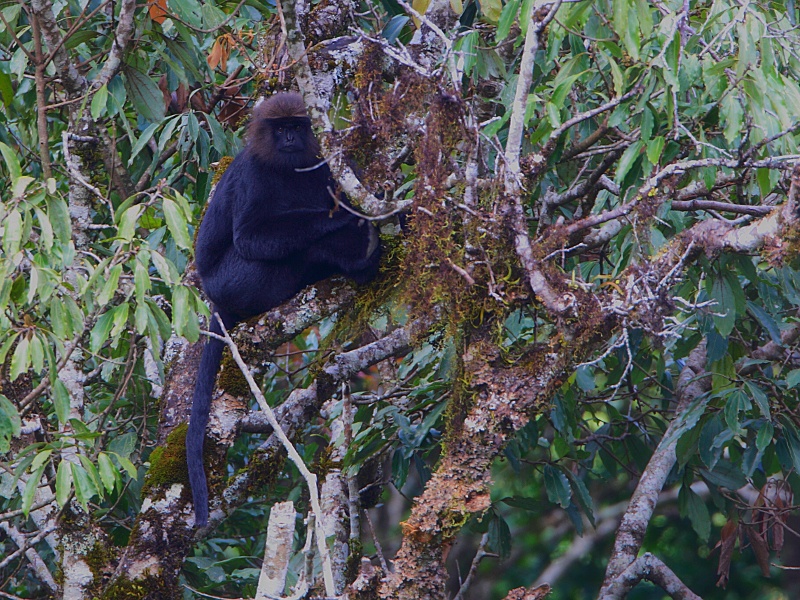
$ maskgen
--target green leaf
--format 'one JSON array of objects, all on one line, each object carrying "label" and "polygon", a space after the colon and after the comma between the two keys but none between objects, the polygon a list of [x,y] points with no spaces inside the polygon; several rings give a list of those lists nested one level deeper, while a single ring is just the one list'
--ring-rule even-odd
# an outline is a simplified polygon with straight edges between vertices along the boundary
[{"label": "green leaf", "polygon": [[736,309],[733,289],[732,289],[726,277],[718,276],[713,279],[713,283],[710,292],[711,298],[717,301],[718,305],[714,307],[714,312],[718,313],[713,316],[714,322],[720,334],[725,337],[729,336],[735,324],[736,318]]},{"label": "green leaf", "polygon": [[647,145],[647,157],[651,164],[657,165],[662,153],[665,142],[665,138],[662,136],[658,136],[650,141]]},{"label": "green leaf", "polygon": [[549,121],[552,127],[555,129],[559,127],[561,123],[560,110],[556,105],[551,102],[547,102],[545,106]]},{"label": "green leaf", "polygon": [[155,324],[158,330],[158,334],[164,339],[168,339],[172,331],[172,327],[169,319],[166,314],[156,303],[149,299],[146,302],[150,312],[155,321]]},{"label": "green leaf", "polygon": [[749,301],[747,301],[747,309],[759,322],[769,334],[772,341],[782,346],[781,336],[776,320],[760,306]]},{"label": "green leaf", "polygon": [[22,499],[22,509],[25,516],[28,516],[34,500],[36,492],[41,482],[42,476],[46,465],[42,464],[30,476],[26,484]]},{"label": "green leaf", "polygon": [[730,145],[737,137],[742,126],[744,115],[743,109],[739,100],[732,91],[724,97],[721,104],[721,121],[725,123],[724,136],[726,140]]},{"label": "green leaf", "polygon": [[390,45],[394,44],[401,32],[404,26],[410,21],[410,17],[406,15],[396,15],[391,18],[382,31],[381,35],[387,40]]},{"label": "green leaf", "polygon": [[0,453],[7,453],[10,449],[10,442],[12,438],[19,435],[21,430],[21,418],[15,405],[5,396],[0,393]]},{"label": "green leaf", "polygon": [[9,376],[11,381],[15,381],[19,376],[27,371],[30,364],[29,339],[23,335],[19,340],[11,360],[11,368]]},{"label": "green leaf", "polygon": [[23,219],[19,211],[15,208],[6,215],[3,224],[4,231],[3,234],[3,249],[6,256],[13,256],[20,250],[23,230]]},{"label": "green leaf", "polygon": [[488,537],[488,546],[498,554],[502,560],[510,556],[511,544],[511,533],[507,523],[504,518],[495,512],[489,524]]},{"label": "green leaf", "polygon": [[710,515],[707,507],[699,495],[694,492],[689,486],[684,485],[680,488],[678,501],[681,514],[689,518],[693,528],[703,542],[707,542],[709,538],[711,525]]},{"label": "green leaf", "polygon": [[135,295],[138,302],[144,302],[147,293],[151,288],[151,283],[148,270],[147,265],[142,262],[142,255],[140,254],[136,259],[134,270]]},{"label": "green leaf", "polygon": [[118,473],[109,456],[105,453],[101,452],[98,456],[99,474],[105,488],[109,493],[113,491],[118,475]]},{"label": "green leaf", "polygon": [[90,348],[93,353],[97,353],[101,349],[105,342],[109,340],[109,336],[113,325],[114,317],[114,310],[110,310],[99,317],[90,334]]},{"label": "green leaf", "polygon": [[541,511],[543,507],[542,503],[535,498],[516,496],[511,497],[507,497],[502,500],[501,501],[509,506],[535,512]]},{"label": "green leaf", "polygon": [[133,463],[127,458],[116,453],[112,454],[116,458],[120,465],[127,473],[132,479],[137,479],[138,475],[137,469]]},{"label": "green leaf", "polygon": [[2,153],[3,159],[11,177],[12,182],[21,176],[21,169],[19,161],[16,155],[12,149],[4,143],[0,142],[0,153]]},{"label": "green leaf", "polygon": [[756,447],[759,452],[763,452],[772,441],[774,433],[774,428],[771,422],[767,421],[760,428],[756,437]]},{"label": "green leaf", "polygon": [[559,504],[563,509],[570,505],[571,498],[571,492],[569,484],[566,477],[563,473],[551,465],[547,464],[544,469],[544,480],[548,498],[552,503]]},{"label": "green leaf", "polygon": [[41,373],[44,366],[44,350],[43,345],[38,333],[35,333],[31,338],[29,352],[30,354],[32,367],[35,373]]},{"label": "green leaf", "polygon": [[770,410],[769,399],[762,389],[755,383],[751,381],[746,381],[745,386],[750,395],[756,402],[763,417],[768,420],[770,419]]},{"label": "green leaf", "polygon": [[154,81],[147,75],[129,65],[125,65],[123,71],[127,93],[140,116],[151,123],[160,122],[165,118],[166,108],[163,94]]},{"label": "green leaf", "polygon": [[151,123],[142,133],[134,145],[131,151],[131,155],[128,161],[128,167],[133,164],[134,160],[152,137],[160,125],[160,121],[159,123]]},{"label": "green leaf", "polygon": [[708,481],[714,484],[731,490],[735,490],[744,486],[748,482],[741,470],[737,468],[725,459],[720,459],[713,470],[700,469],[701,475]]},{"label": "green leaf", "polygon": [[621,184],[635,162],[639,157],[644,146],[643,142],[637,141],[628,147],[620,159],[615,176],[615,182]]},{"label": "green leaf", "polygon": [[652,15],[652,10],[651,3],[647,0],[636,0],[637,14],[642,35],[645,38],[649,37],[653,31],[654,23]]},{"label": "green leaf", "polygon": [[186,328],[188,321],[195,316],[189,308],[189,290],[183,285],[179,285],[174,290],[172,299],[173,309],[173,323],[176,333],[183,336],[183,332]]},{"label": "green leaf", "polygon": [[502,0],[479,0],[482,16],[488,21],[493,24],[498,22],[500,18],[502,10]]},{"label": "green leaf", "polygon": [[800,383],[800,369],[794,369],[789,372],[786,377],[786,384],[788,388],[792,388],[797,387]]},{"label": "green leaf", "polygon": [[69,462],[62,459],[58,466],[56,477],[56,500],[60,508],[63,507],[67,502],[72,489],[72,473]]},{"label": "green leaf", "polygon": [[140,303],[136,307],[134,318],[135,327],[138,334],[142,335],[146,332],[148,323],[151,316],[148,306],[144,303]]},{"label": "green leaf", "polygon": [[14,98],[14,92],[11,77],[6,73],[0,70],[0,96],[2,99],[3,104],[6,108],[10,105]]},{"label": "green leaf", "polygon": [[65,424],[68,422],[70,410],[70,398],[69,393],[64,383],[58,378],[53,382],[52,389],[51,398],[58,421]]},{"label": "green leaf", "polygon": [[143,205],[134,205],[126,209],[119,217],[119,222],[118,237],[125,241],[130,241],[134,238],[139,218],[144,210]]},{"label": "green leaf", "polygon": [[50,303],[50,320],[53,333],[62,340],[66,340],[72,336],[72,331],[70,327],[69,316],[64,307],[60,299],[56,298]]},{"label": "green leaf", "polygon": [[127,303],[123,303],[113,309],[113,326],[111,332],[111,338],[116,338],[122,333],[127,323],[130,305]]},{"label": "green leaf", "polygon": [[563,468],[562,472],[568,477],[574,496],[577,500],[582,510],[589,520],[593,527],[595,527],[594,506],[591,496],[584,482],[569,470]]},{"label": "green leaf", "polygon": [[520,8],[520,0],[512,0],[503,7],[499,20],[495,36],[496,43],[499,43],[506,39],[508,35]]},{"label": "green leaf", "polygon": [[180,277],[174,264],[163,256],[158,252],[152,252],[151,258],[156,268],[166,284],[171,286],[176,284],[179,281]]},{"label": "green leaf", "polygon": [[78,458],[82,466],[90,477],[99,496],[102,497],[102,487],[100,477],[95,464],[86,456],[82,454],[78,454]]},{"label": "green leaf", "polygon": [[192,245],[192,241],[189,235],[188,226],[177,204],[168,198],[164,198],[163,203],[163,209],[168,228],[176,242],[180,248],[191,249]]},{"label": "green leaf", "polygon": [[[654,122],[654,117],[652,111],[646,105],[643,109],[640,129],[641,131],[641,140],[644,142],[648,142],[652,135],[655,123]],[[651,158],[651,163],[656,164],[656,163]],[[648,153],[650,146],[648,143]]]},{"label": "green leaf", "polygon": [[204,25],[206,29],[212,29],[216,28],[225,21],[226,15],[223,11],[216,7],[211,3],[204,3],[201,8],[201,14],[203,19]]},{"label": "green leaf", "polygon": [[38,469],[42,466],[49,460],[52,453],[52,449],[46,449],[36,454],[31,464],[30,469],[33,471]]},{"label": "green leaf", "polygon": [[100,307],[106,304],[111,300],[118,288],[118,284],[122,269],[122,264],[117,264],[111,268],[109,275],[104,284],[100,292],[97,296],[97,302]]},{"label": "green leaf", "polygon": [[409,471],[410,463],[409,457],[406,457],[401,449],[396,449],[393,454],[392,461],[392,480],[397,489],[402,489],[406,482]]},{"label": "green leaf", "polygon": [[14,344],[15,340],[19,337],[19,332],[12,332],[6,339],[0,347],[0,364],[5,364],[6,357],[9,351]]},{"label": "green leaf", "polygon": [[736,389],[728,396],[724,410],[724,415],[727,426],[733,432],[739,434],[743,432],[739,420],[739,413],[748,410],[752,405],[746,393],[740,389]]},{"label": "green leaf", "polygon": [[614,28],[616,32],[620,37],[623,44],[628,53],[634,61],[639,61],[639,26],[637,12],[632,0],[613,0],[613,16]]},{"label": "green leaf", "polygon": [[88,503],[91,498],[97,494],[97,490],[88,473],[81,465],[70,463],[76,498],[86,512],[88,509]]},{"label": "green leaf", "polygon": [[617,61],[609,54],[602,53],[608,62],[610,67],[614,86],[614,94],[618,97],[623,95],[624,85],[624,77],[621,69]]},{"label": "green leaf", "polygon": [[66,203],[62,199],[50,197],[46,200],[47,206],[47,211],[50,222],[52,225],[56,236],[63,245],[71,241],[72,228],[71,221]]},{"label": "green leaf", "polygon": [[96,120],[102,115],[106,108],[108,97],[108,89],[106,83],[97,90],[93,96],[90,109],[93,119]]},{"label": "green leaf", "polygon": [[45,252],[49,252],[53,248],[54,236],[53,229],[49,219],[46,213],[38,207],[34,208],[36,216],[40,229],[40,246]]}]

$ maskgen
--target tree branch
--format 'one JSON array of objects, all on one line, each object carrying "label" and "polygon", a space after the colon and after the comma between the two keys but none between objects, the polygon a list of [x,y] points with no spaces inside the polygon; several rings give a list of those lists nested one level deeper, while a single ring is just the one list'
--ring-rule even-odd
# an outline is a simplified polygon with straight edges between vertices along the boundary
[{"label": "tree branch", "polygon": [[123,0],[120,4],[120,9],[117,27],[112,41],[112,45],[104,65],[101,71],[93,81],[92,85],[96,88],[99,88],[110,81],[119,71],[122,63],[122,58],[130,42],[135,29],[134,24],[134,15],[136,4],[136,0]]},{"label": "tree branch", "polygon": [[695,400],[699,399],[709,387],[710,381],[700,376],[705,373],[706,351],[703,341],[690,355],[678,379],[677,390],[678,404],[673,418],[648,463],[642,475],[620,524],[599,597],[606,598],[617,577],[633,563],[640,549],[647,527],[652,516],[660,493],[676,460],[675,451],[679,435],[685,425],[683,418]]},{"label": "tree branch", "polygon": [[664,562],[648,552],[644,554],[635,561],[613,581],[608,590],[600,595],[598,600],[623,600],[632,589],[643,579],[650,581],[661,587],[669,596],[676,600],[703,600],[687,587]]},{"label": "tree branch", "polygon": [[75,65],[71,60],[63,44],[63,39],[54,14],[52,2],[48,0],[31,0],[30,5],[38,20],[38,24],[48,48],[53,55],[53,60],[67,94],[71,98],[77,97],[84,93],[88,86],[86,78],[79,73]]}]

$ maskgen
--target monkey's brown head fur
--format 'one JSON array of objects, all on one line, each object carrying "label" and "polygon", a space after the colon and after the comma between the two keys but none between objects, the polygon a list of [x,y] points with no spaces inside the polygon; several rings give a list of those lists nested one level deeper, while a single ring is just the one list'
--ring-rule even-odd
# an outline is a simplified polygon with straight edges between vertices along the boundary
[{"label": "monkey's brown head fur", "polygon": [[269,119],[296,118],[308,118],[307,111],[301,94],[290,92],[284,92],[272,95],[271,97],[257,104],[254,110],[254,120]]},{"label": "monkey's brown head fur", "polygon": [[252,155],[269,168],[285,170],[310,167],[320,161],[320,148],[311,128],[311,124],[302,97],[296,93],[278,93],[257,105],[254,110],[252,120],[248,130],[248,143],[245,151]]}]

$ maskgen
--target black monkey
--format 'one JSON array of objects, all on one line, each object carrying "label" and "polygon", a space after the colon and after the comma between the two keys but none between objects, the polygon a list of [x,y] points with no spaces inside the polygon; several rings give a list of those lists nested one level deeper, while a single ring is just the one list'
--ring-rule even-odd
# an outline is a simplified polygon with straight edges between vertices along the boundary
[{"label": "black monkey", "polygon": [[[301,95],[281,92],[256,106],[244,149],[229,166],[220,180],[198,232],[196,244],[196,264],[205,292],[213,304],[210,330],[219,335],[222,331],[213,313],[218,313],[227,330],[240,321],[265,312],[290,298],[305,286],[337,273],[345,274],[360,284],[375,277],[380,256],[379,238],[374,225],[337,206],[334,197],[337,187],[329,168],[323,161]],[[193,496],[196,526],[206,525],[208,518],[208,490],[203,464],[203,444],[215,381],[224,345],[221,341],[210,337],[204,348],[197,377],[186,444],[188,470]],[[338,193],[338,202],[349,205],[346,196]]]}]

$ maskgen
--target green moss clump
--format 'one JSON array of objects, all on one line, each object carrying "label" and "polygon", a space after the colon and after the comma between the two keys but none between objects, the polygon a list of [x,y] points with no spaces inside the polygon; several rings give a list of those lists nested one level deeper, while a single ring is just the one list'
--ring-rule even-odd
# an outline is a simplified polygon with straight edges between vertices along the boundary
[{"label": "green moss clump", "polygon": [[169,485],[173,483],[180,483],[188,486],[189,481],[186,465],[186,454],[185,439],[189,424],[184,423],[176,427],[167,437],[165,444],[154,449],[150,456],[150,467],[145,477],[145,481],[142,490],[142,497],[146,496],[153,487]]},{"label": "green moss clump", "polygon": [[258,452],[251,457],[251,463],[244,469],[249,473],[247,490],[243,494],[263,495],[262,489],[274,483],[278,475],[282,472],[286,459],[286,452],[282,447],[271,453],[264,453]]},{"label": "green moss clump", "polygon": [[104,571],[107,571],[116,557],[113,548],[110,544],[104,544],[97,542],[85,555],[85,560],[93,575],[95,584],[101,582],[104,577]]},{"label": "green moss clump", "polygon": [[120,577],[100,596],[100,600],[171,600],[182,597],[181,593],[176,587],[167,585],[163,578],[150,575],[137,580],[133,581],[125,577]]},{"label": "green moss clump", "polygon": [[221,367],[218,377],[217,387],[222,390],[233,396],[241,398],[248,397],[251,393],[249,385],[246,379],[228,351],[226,350],[222,360]]}]

